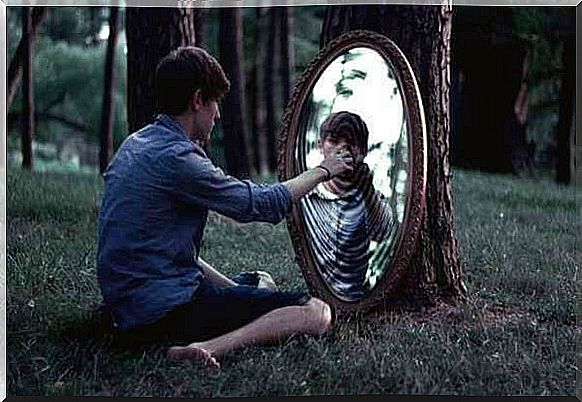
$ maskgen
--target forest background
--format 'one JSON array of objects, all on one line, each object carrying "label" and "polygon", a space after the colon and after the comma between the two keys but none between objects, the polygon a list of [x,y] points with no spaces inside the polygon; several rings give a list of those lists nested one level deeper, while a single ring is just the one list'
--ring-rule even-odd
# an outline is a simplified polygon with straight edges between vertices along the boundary
[{"label": "forest background", "polygon": [[[575,30],[574,7],[454,7],[452,36],[451,161],[453,165],[492,172],[509,173],[528,178],[548,177],[569,184],[574,176],[574,36]],[[53,7],[47,9],[38,27],[32,54],[35,126],[31,145],[35,170],[99,172],[100,137],[113,136],[108,159],[129,132],[127,113],[127,44],[125,36],[125,9],[119,9],[116,18],[116,40],[112,67],[114,74],[107,73],[106,57],[111,22],[110,7]],[[218,126],[211,145],[211,153],[216,162],[235,176],[268,176],[276,170],[276,149],[279,126],[293,83],[319,49],[325,6],[246,8],[241,11],[240,22],[241,42],[240,65],[242,69],[244,106],[237,134],[245,141],[242,147],[226,142],[222,124]],[[7,116],[7,153],[9,167],[23,164],[24,135],[23,98],[19,80],[9,83],[15,94]],[[210,8],[199,12],[196,18],[197,44],[204,47],[224,63],[229,55],[221,54],[220,31],[222,22],[219,10]],[[9,7],[7,14],[7,51],[11,66],[19,62],[15,54],[22,37],[22,7]],[[104,96],[111,96],[113,126],[110,134],[105,132]],[[112,88],[113,95],[104,92],[108,85]]]},{"label": "forest background", "polygon": [[[104,184],[99,172],[134,125],[144,124],[145,98],[131,92],[141,83],[130,80],[130,71],[145,70],[151,63],[129,57],[126,34],[139,49],[176,27],[171,19],[161,21],[162,11],[142,20],[129,9],[100,7],[53,7],[44,9],[7,8],[9,98],[6,244],[7,310],[7,390],[13,395],[240,396],[369,394],[573,395],[582,391],[574,385],[577,372],[575,341],[579,333],[575,295],[581,258],[578,238],[582,223],[575,201],[581,192],[564,183],[574,183],[574,7],[453,7],[450,119],[451,171],[429,165],[429,217],[441,217],[436,233],[426,230],[425,242],[458,257],[468,297],[459,305],[437,303],[420,311],[391,312],[338,320],[331,333],[322,338],[296,337],[273,347],[249,348],[224,356],[222,372],[209,374],[203,368],[167,361],[164,347],[133,351],[113,347],[110,337],[92,329],[101,298],[95,276],[97,217]],[[413,61],[434,40],[419,40],[423,17],[439,15],[439,10],[390,6],[335,9],[314,7],[248,8],[229,13],[217,9],[197,10],[195,15],[196,43],[208,49],[226,66],[240,66],[241,85],[234,86],[228,95],[241,97],[235,102],[223,102],[223,122],[217,128],[210,150],[213,158],[231,174],[267,181],[275,180],[277,136],[289,90],[325,40],[338,33],[333,28],[351,28],[364,21],[381,26],[387,17],[413,28],[390,31],[407,39],[398,42]],[[246,269],[272,271],[282,289],[306,289],[285,225],[235,224],[211,213],[201,253],[229,276]],[[430,118],[432,155],[438,154],[438,139],[449,139],[448,119],[439,127]],[[30,51],[21,47],[23,16],[34,42]],[[454,215],[438,192],[453,183]],[[448,96],[448,89],[425,83],[425,96]],[[426,79],[430,56],[417,65],[421,82]],[[458,243],[440,241],[448,233],[456,235]],[[433,113],[439,102],[425,103],[427,114]],[[329,23],[351,14],[347,25]],[[437,267],[432,262],[411,267]]]}]

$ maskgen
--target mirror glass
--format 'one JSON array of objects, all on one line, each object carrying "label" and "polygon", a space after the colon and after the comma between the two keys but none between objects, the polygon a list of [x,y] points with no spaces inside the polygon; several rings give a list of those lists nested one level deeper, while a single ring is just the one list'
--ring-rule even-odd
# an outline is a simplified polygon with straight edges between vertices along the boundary
[{"label": "mirror glass", "polygon": [[[346,51],[331,61],[318,77],[300,115],[295,153],[296,166],[300,172],[316,166],[324,159],[324,153],[341,147],[351,153],[356,164],[355,174],[350,177],[336,178],[321,184],[301,200],[300,206],[306,230],[306,239],[319,275],[334,295],[345,301],[358,301],[367,295],[389,271],[402,224],[407,199],[409,147],[407,115],[401,89],[391,64],[375,50],[365,47],[355,47]],[[358,163],[362,159],[369,169]]]}]

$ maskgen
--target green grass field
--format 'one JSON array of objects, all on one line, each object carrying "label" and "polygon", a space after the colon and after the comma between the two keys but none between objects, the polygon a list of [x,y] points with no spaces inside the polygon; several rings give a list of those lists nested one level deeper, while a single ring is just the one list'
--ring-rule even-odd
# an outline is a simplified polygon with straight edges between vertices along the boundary
[{"label": "green grass field", "polygon": [[[458,307],[447,306],[406,314],[387,313],[357,320],[342,320],[324,337],[296,336],[277,346],[247,348],[222,357],[222,370],[210,373],[203,368],[166,360],[164,345],[136,351],[113,348],[106,336],[83,340],[70,335],[69,328],[90,326],[91,314],[101,300],[96,282],[97,216],[102,188],[101,179],[88,175],[28,174],[12,168],[7,173],[7,375],[8,395],[84,395],[212,397],[241,396],[366,394],[547,395],[575,395],[576,341],[579,331],[576,325],[575,286],[582,256],[575,240],[582,230],[575,189],[559,187],[549,182],[535,182],[455,170],[454,183],[456,223],[465,280],[471,296],[467,303]],[[213,216],[208,225],[201,255],[230,275],[249,268],[270,271],[283,289],[306,288],[296,263],[286,225],[249,224],[239,225]]]}]

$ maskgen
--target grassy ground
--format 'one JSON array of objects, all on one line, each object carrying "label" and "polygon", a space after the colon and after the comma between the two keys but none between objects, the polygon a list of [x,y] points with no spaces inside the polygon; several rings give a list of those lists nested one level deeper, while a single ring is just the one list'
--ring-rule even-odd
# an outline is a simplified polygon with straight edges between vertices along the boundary
[{"label": "grassy ground", "polygon": [[[297,336],[278,346],[249,348],[224,356],[220,372],[210,372],[198,367],[167,361],[162,345],[137,352],[111,347],[106,338],[82,340],[67,336],[67,328],[89,325],[89,315],[100,300],[95,275],[97,214],[102,185],[97,177],[40,174],[30,175],[10,169],[7,179],[7,378],[9,395],[70,395],[185,396],[189,397],[347,394],[575,395],[577,330],[575,316],[574,291],[581,260],[575,234],[582,232],[581,220],[576,211],[576,193],[547,182],[535,183],[506,177],[455,171],[454,182],[456,220],[465,280],[472,298],[460,308],[442,306],[428,311],[397,315],[393,313],[339,322],[331,333],[321,338]],[[212,219],[208,226],[202,252],[208,260],[228,273],[255,268],[271,272],[283,288],[305,288],[284,222],[276,226],[261,224],[236,225],[220,219]]]}]

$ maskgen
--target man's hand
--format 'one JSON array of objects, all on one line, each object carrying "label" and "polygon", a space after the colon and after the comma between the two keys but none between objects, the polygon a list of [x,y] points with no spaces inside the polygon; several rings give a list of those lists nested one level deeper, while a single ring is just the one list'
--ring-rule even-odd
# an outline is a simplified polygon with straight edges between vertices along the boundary
[{"label": "man's hand", "polygon": [[335,177],[342,176],[342,177],[351,175],[353,172],[353,158],[350,152],[345,150],[338,150],[331,155],[325,158],[320,164],[320,166],[326,169],[330,172],[330,179]]}]

